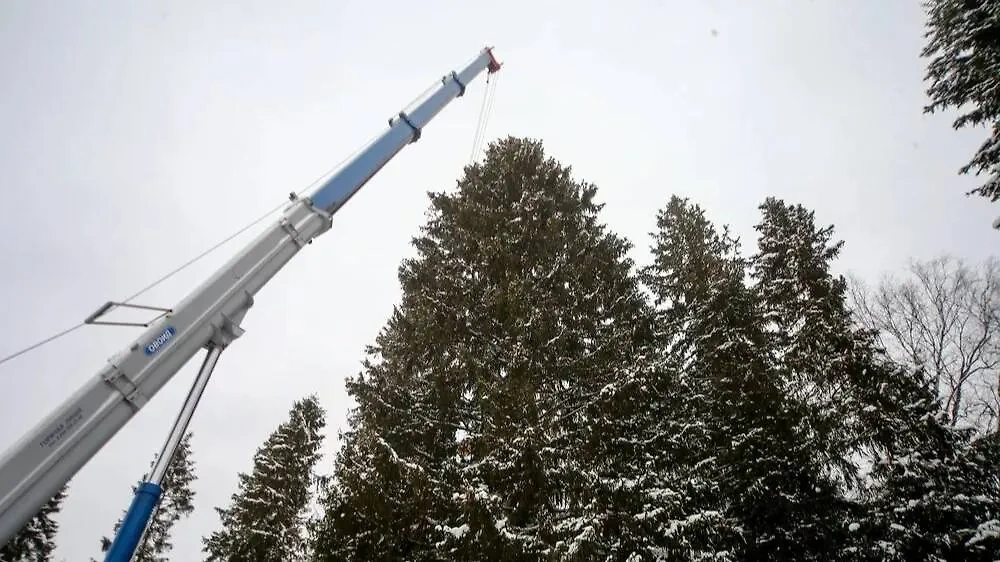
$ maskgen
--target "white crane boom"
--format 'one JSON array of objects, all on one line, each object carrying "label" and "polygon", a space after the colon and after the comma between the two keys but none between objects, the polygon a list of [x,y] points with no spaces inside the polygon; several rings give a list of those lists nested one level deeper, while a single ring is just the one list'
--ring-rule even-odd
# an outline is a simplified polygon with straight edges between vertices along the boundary
[{"label": "white crane boom", "polygon": [[[68,481],[202,348],[222,349],[243,333],[240,324],[259,290],[307,244],[330,228],[332,215],[406,145],[419,139],[422,128],[453,99],[464,94],[465,86],[484,71],[495,72],[501,67],[487,47],[461,71],[447,74],[436,89],[409,113],[402,113],[389,120],[389,129],[305,199],[293,197],[281,219],[262,233],[199,287],[148,327],[143,334],[108,361],[107,365],[0,457],[0,545],[5,544]],[[110,302],[90,318],[96,318],[114,305]]]}]

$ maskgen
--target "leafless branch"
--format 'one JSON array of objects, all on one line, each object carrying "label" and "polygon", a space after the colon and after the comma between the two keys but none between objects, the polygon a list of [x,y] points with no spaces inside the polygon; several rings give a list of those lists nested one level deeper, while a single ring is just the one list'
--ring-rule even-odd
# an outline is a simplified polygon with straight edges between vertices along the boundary
[{"label": "leafless branch", "polygon": [[972,424],[984,432],[1000,431],[1000,283],[1000,261],[991,258],[973,267],[961,259],[946,256],[927,261],[911,261],[903,276],[885,276],[875,288],[868,288],[860,279],[852,278],[850,293],[856,320],[862,326],[876,332],[879,342],[895,362],[926,371],[952,424]]}]

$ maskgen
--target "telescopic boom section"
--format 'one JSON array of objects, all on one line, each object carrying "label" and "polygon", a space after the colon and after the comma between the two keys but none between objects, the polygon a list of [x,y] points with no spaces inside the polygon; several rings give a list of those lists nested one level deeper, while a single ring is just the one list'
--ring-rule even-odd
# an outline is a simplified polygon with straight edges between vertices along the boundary
[{"label": "telescopic boom section", "polygon": [[406,145],[419,139],[423,128],[452,100],[463,95],[467,86],[484,71],[495,72],[501,67],[487,47],[466,67],[443,77],[439,86],[408,113],[402,112],[390,120],[388,129],[307,198],[293,198],[280,220],[260,235],[168,313],[154,322],[142,335],[110,360],[105,367],[0,457],[0,545],[5,544],[69,480],[202,348],[223,348],[242,334],[240,324],[258,291],[307,244],[330,228],[332,215]]}]

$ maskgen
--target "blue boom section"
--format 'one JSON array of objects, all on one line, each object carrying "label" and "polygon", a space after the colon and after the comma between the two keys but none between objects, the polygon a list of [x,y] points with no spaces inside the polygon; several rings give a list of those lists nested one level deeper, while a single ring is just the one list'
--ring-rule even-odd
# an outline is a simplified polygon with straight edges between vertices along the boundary
[{"label": "blue boom section", "polygon": [[390,120],[390,128],[361,153],[348,163],[310,196],[313,206],[332,214],[356,193],[388,162],[409,143],[419,140],[421,129],[452,100],[464,94],[465,86],[486,68],[493,72],[500,68],[488,47],[467,66],[459,72],[454,72],[442,78],[442,85],[408,114],[404,112]]},{"label": "blue boom section", "polygon": [[149,482],[143,482],[139,487],[127,513],[120,529],[105,558],[105,562],[126,562],[131,559],[145,530],[146,525],[159,500],[162,490],[159,485]]}]

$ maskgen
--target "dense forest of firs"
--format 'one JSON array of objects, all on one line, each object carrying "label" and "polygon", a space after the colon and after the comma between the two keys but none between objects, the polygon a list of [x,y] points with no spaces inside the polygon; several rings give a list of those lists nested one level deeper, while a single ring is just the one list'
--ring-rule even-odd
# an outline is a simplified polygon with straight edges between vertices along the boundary
[{"label": "dense forest of firs", "polygon": [[[633,264],[636,247],[602,223],[596,187],[576,178],[535,139],[505,138],[490,144],[483,160],[466,168],[455,189],[430,194],[429,218],[413,241],[416,253],[398,269],[403,295],[346,387],[356,404],[338,437],[335,458],[320,462],[327,415],[314,395],[302,398],[260,448],[227,507],[217,509],[220,527],[203,538],[205,559],[213,561],[719,561],[995,561],[1000,553],[1000,261],[971,264],[948,257],[912,264],[903,272],[870,285],[835,274],[842,243],[818,211],[772,197],[759,202],[754,241],[742,243],[694,201],[667,194],[650,227],[649,257]],[[1000,1],[940,0],[926,2],[929,111],[961,110],[955,128],[1000,123]],[[172,525],[194,509],[194,467],[187,435],[164,483],[164,497],[135,561],[167,561]],[[0,553],[1,561],[42,561],[52,557],[62,490]],[[1000,124],[962,172],[983,171],[989,178],[972,192],[991,200],[1000,199]],[[95,553],[111,543],[95,537]]]},{"label": "dense forest of firs", "polygon": [[[957,351],[937,349],[933,326],[912,356],[901,350],[909,340],[867,327],[878,322],[936,322],[929,306],[912,316],[889,302],[893,296],[923,298],[912,279],[852,295],[847,281],[831,272],[842,243],[803,206],[771,198],[760,203],[755,252],[749,252],[692,201],[672,196],[658,213],[650,263],[638,267],[626,257],[631,245],[600,223],[595,187],[576,180],[535,141],[509,138],[491,145],[484,163],[470,167],[454,192],[432,194],[432,215],[414,243],[419,253],[400,267],[403,298],[371,348],[362,372],[348,382],[357,404],[336,459],[335,472],[320,498],[323,514],[311,531],[314,560],[995,560],[1000,542],[995,384],[979,374],[995,377],[999,338]],[[996,307],[1000,285],[963,265],[941,260],[919,266],[944,282],[963,276]],[[964,335],[991,335],[997,313],[977,325],[974,307],[961,315]],[[956,305],[978,293],[957,286],[945,296]],[[945,361],[977,361],[970,375],[936,363]]]}]

